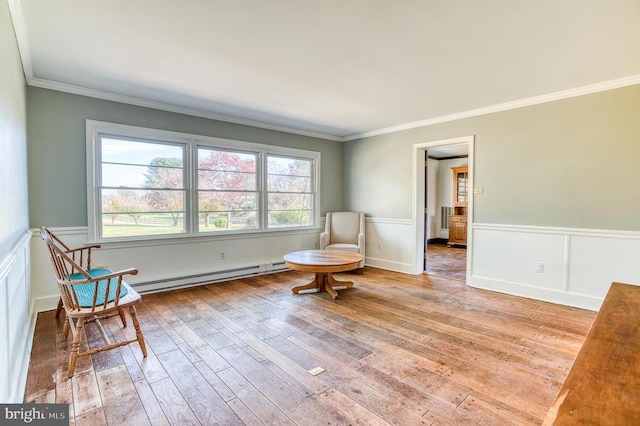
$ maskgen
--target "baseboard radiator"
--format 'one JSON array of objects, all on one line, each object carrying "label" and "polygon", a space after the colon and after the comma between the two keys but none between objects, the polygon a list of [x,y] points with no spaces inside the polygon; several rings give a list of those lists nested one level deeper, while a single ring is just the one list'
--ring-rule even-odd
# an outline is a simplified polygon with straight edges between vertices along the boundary
[{"label": "baseboard radiator", "polygon": [[284,261],[275,263],[264,264],[237,268],[183,276],[131,284],[136,291],[142,294],[171,290],[209,284],[243,278],[268,274],[289,270]]},{"label": "baseboard radiator", "polygon": [[451,207],[441,207],[441,211],[440,218],[441,222],[440,229],[443,230],[448,230],[449,228],[449,218],[452,214],[453,212],[453,208]]}]

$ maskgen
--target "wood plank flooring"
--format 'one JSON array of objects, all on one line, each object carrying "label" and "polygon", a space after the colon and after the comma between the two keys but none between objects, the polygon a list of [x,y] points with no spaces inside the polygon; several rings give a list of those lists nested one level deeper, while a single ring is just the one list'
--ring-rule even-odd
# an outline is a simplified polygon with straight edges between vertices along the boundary
[{"label": "wood plank flooring", "polygon": [[427,244],[426,263],[426,267],[425,272],[431,275],[461,280],[466,280],[466,271],[467,251],[466,247],[454,246],[450,247],[445,243],[435,242]]},{"label": "wood plank flooring", "polygon": [[[292,271],[143,296],[139,317],[150,355],[144,360],[137,344],[79,359],[74,378],[65,377],[70,343],[62,341],[62,321],[55,321],[53,310],[38,315],[24,402],[69,402],[72,424],[81,425],[398,425],[536,425],[542,422],[564,380],[596,313],[466,287],[463,282],[426,275],[412,276],[367,267],[362,275],[337,273],[335,277],[355,281],[355,289],[338,290],[339,298],[333,302],[327,293],[292,295],[290,288],[311,280],[311,274]],[[133,327],[121,328],[116,316],[105,327],[117,340],[133,334]],[[92,324],[86,328],[86,344],[93,348],[101,337]],[[307,371],[319,366],[327,370],[315,377]]]}]

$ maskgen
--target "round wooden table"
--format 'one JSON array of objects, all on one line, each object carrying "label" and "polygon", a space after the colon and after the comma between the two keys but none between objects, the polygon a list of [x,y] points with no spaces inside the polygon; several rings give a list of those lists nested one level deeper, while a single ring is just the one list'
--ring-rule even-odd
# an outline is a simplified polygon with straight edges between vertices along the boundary
[{"label": "round wooden table", "polygon": [[289,268],[300,271],[316,273],[314,279],[309,284],[293,287],[292,292],[297,295],[300,290],[315,289],[319,292],[325,291],[331,295],[334,300],[338,295],[333,286],[344,286],[348,288],[353,287],[353,282],[347,281],[339,281],[333,279],[332,273],[337,272],[342,272],[357,269],[363,258],[361,254],[347,251],[329,250],[305,250],[289,253],[284,256],[284,261]]}]

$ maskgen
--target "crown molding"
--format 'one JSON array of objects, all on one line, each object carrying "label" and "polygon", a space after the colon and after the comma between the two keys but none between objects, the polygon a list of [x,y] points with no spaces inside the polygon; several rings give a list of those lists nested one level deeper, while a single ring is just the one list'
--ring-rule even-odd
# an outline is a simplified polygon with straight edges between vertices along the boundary
[{"label": "crown molding", "polygon": [[535,105],[610,90],[640,84],[640,74],[581,87],[556,92],[544,95],[504,103],[452,114],[384,128],[351,135],[342,138],[343,141],[347,141],[369,137],[423,127],[440,123],[448,122],[477,116]]},{"label": "crown molding", "polygon": [[98,90],[37,78],[33,78],[26,83],[31,86],[111,101],[143,107],[171,112],[231,123],[294,134],[336,141],[342,141],[342,137],[311,131],[307,131],[289,127],[269,124],[248,119],[211,112],[199,109],[191,108],[124,95]]},{"label": "crown molding", "polygon": [[[452,114],[360,133],[342,137],[340,136],[309,131],[283,126],[274,125],[252,120],[191,108],[185,107],[123,95],[47,80],[32,77],[26,84],[32,86],[127,104],[182,114],[248,126],[334,141],[343,142],[406,130],[504,111],[591,94],[640,84],[640,74],[623,78],[519,100]],[[28,58],[23,60],[23,67],[26,62],[30,71],[30,62]],[[25,67],[25,76],[28,68]]]}]

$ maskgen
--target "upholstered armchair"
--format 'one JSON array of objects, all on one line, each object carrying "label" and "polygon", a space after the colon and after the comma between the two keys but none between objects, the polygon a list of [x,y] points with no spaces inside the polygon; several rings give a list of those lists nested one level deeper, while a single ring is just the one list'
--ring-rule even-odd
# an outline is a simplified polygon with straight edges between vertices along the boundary
[{"label": "upholstered armchair", "polygon": [[365,214],[356,212],[327,212],[326,217],[325,230],[320,236],[320,250],[340,250],[357,252],[363,256],[363,259],[359,266],[360,272],[364,266],[365,248]]}]

